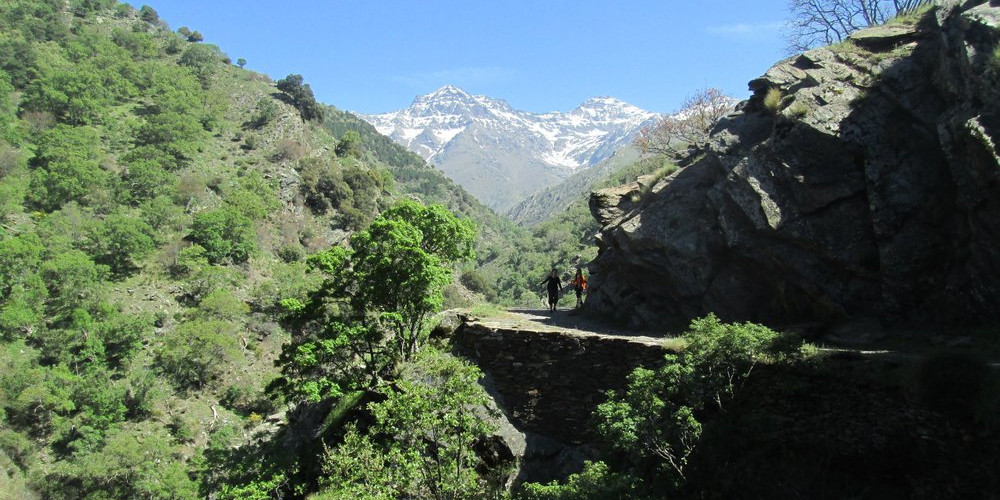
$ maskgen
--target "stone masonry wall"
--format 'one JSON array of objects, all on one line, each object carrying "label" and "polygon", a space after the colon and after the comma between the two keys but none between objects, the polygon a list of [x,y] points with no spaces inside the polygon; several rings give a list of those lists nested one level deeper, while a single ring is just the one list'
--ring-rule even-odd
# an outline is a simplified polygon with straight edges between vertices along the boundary
[{"label": "stone masonry wall", "polygon": [[530,331],[472,321],[464,323],[455,333],[455,341],[461,353],[475,362],[486,373],[498,403],[518,429],[544,435],[568,444],[588,442],[592,436],[591,417],[597,405],[604,401],[606,390],[624,390],[628,374],[638,366],[653,367],[661,364],[667,351],[659,340],[646,337],[624,337],[587,333],[570,330]]}]

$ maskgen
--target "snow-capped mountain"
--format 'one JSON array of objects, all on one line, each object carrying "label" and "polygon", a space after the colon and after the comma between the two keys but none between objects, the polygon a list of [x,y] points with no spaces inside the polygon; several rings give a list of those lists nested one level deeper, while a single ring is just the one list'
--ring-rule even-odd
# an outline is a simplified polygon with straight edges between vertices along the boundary
[{"label": "snow-capped mountain", "polygon": [[529,195],[555,183],[575,172],[597,164],[631,141],[642,127],[654,123],[660,116],[614,98],[602,97],[589,99],[572,111],[539,114],[516,110],[502,100],[479,95],[471,95],[449,84],[430,94],[416,97],[409,108],[385,114],[362,116],[382,133],[420,155],[494,209],[503,210]]}]

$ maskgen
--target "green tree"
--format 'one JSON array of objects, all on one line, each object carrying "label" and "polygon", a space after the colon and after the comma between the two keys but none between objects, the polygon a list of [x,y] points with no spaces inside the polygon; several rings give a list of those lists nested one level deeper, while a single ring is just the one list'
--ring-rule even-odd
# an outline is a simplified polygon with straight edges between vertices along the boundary
[{"label": "green tree", "polygon": [[151,421],[125,425],[109,431],[100,448],[91,452],[81,454],[73,460],[58,463],[46,476],[46,488],[52,497],[78,498],[140,498],[170,500],[199,498],[196,485],[189,477],[183,461],[177,459],[182,450],[165,430]]},{"label": "green tree", "polygon": [[46,305],[47,313],[50,317],[56,318],[67,317],[74,309],[91,304],[99,297],[103,283],[108,274],[109,270],[107,266],[95,263],[87,254],[79,250],[67,250],[53,256],[42,264],[40,272],[48,289],[49,300]]},{"label": "green tree", "polygon": [[[117,199],[123,203],[135,205],[162,195],[172,195],[174,179],[164,167],[162,163],[154,159],[146,158],[136,158],[140,155],[131,155],[125,160],[128,168],[122,173],[117,186]],[[165,163],[169,165],[173,163],[172,158]],[[167,155],[157,150],[152,150],[160,154]]]},{"label": "green tree", "polygon": [[351,237],[351,249],[337,247],[310,257],[309,266],[326,277],[322,285],[304,304],[294,299],[285,302],[295,334],[293,343],[285,347],[279,360],[283,376],[271,386],[290,400],[318,400],[350,390],[370,388],[376,383],[383,368],[395,360],[412,358],[427,332],[426,318],[441,308],[444,287],[450,280],[449,264],[472,255],[471,246],[475,232],[470,222],[460,220],[441,206],[426,207],[413,202],[403,202],[386,211],[367,228]]},{"label": "green tree", "polygon": [[194,242],[204,248],[206,256],[211,263],[219,263],[229,260],[235,263],[241,263],[246,261],[257,252],[256,241],[256,234],[251,220],[232,207],[224,206],[223,207],[198,213],[193,220],[189,237]]},{"label": "green tree", "polygon": [[76,201],[85,204],[94,198],[95,193],[101,190],[106,184],[107,174],[98,163],[103,153],[99,148],[101,141],[97,130],[91,127],[74,127],[59,125],[45,133],[39,139],[36,154],[30,163],[33,168],[30,193],[30,198],[39,208],[49,211],[55,210],[69,201]]},{"label": "green tree", "polygon": [[255,170],[240,178],[236,189],[225,195],[225,202],[247,218],[255,220],[265,219],[281,207],[281,203],[276,194],[276,188],[267,181],[259,171]]},{"label": "green tree", "polygon": [[156,243],[153,237],[154,229],[142,220],[127,215],[119,214],[112,214],[99,224],[93,227],[88,238],[88,244],[91,254],[95,256],[98,263],[107,265],[114,274],[121,276],[127,275],[139,268],[139,262],[155,250]]},{"label": "green tree", "polygon": [[104,111],[111,103],[111,94],[98,67],[82,63],[66,69],[54,69],[32,83],[26,91],[22,105],[26,110],[51,112],[60,122],[75,125],[86,125],[100,122]]},{"label": "green tree", "polygon": [[[482,373],[477,368],[450,355],[433,349],[426,349],[410,361],[401,365],[399,380],[379,386],[379,392],[386,397],[384,401],[368,405],[376,420],[372,435],[360,436],[350,430],[344,444],[330,452],[326,458],[327,490],[320,498],[347,498],[352,494],[359,498],[476,499],[487,497],[487,486],[476,469],[483,466],[473,447],[473,442],[496,429],[476,413],[484,410],[489,397],[477,382]],[[384,442],[376,442],[369,436],[385,436]]]},{"label": "green tree", "polygon": [[[14,88],[10,81],[9,75],[0,68],[0,141],[5,141],[9,143],[16,143],[18,139],[18,135],[16,127],[17,122],[16,107],[12,98]],[[0,165],[0,175],[6,176],[8,167]]]},{"label": "green tree", "polygon": [[155,24],[159,22],[159,17],[157,11],[151,7],[147,5],[142,5],[139,10],[140,19],[150,24]]},{"label": "green tree", "polygon": [[[211,78],[215,75],[219,68],[223,57],[218,47],[213,45],[199,44],[195,44],[187,48],[178,61],[181,65],[190,68],[191,70],[199,80],[204,88],[208,88],[211,82]],[[199,32],[195,32],[189,38],[193,37]]]},{"label": "green tree", "polygon": [[361,138],[357,131],[353,130],[349,130],[341,137],[336,146],[335,151],[336,155],[342,157],[351,156],[356,157],[360,157],[362,153],[361,146]]},{"label": "green tree", "polygon": [[163,345],[157,356],[160,366],[181,388],[203,387],[217,378],[234,362],[240,357],[237,326],[231,322],[213,319],[202,320],[196,319],[180,325],[164,337]]},{"label": "green tree", "polygon": [[239,57],[236,62],[239,67],[242,68],[247,64],[247,60],[245,58]]},{"label": "green tree", "polygon": [[206,318],[234,322],[240,321],[248,315],[250,311],[250,307],[243,301],[238,298],[228,289],[219,289],[210,293],[202,298],[198,306],[198,316],[202,316]]},{"label": "green tree", "polygon": [[547,484],[527,483],[523,486],[523,491],[516,497],[520,500],[593,500],[622,499],[639,500],[645,497],[639,493],[641,484],[639,480],[627,474],[613,472],[604,462],[588,462],[584,464],[583,472],[570,475],[563,485],[555,481]]},{"label": "green tree", "polygon": [[277,81],[276,84],[277,88],[287,96],[293,106],[299,110],[301,118],[305,121],[316,120],[314,121],[323,122],[323,110],[317,102],[309,85],[304,83],[302,75],[292,74],[285,78]]}]

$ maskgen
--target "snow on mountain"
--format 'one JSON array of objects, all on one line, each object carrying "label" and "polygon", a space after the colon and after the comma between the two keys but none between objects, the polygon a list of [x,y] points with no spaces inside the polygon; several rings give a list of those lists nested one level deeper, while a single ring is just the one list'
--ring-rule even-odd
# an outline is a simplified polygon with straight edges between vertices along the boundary
[{"label": "snow on mountain", "polygon": [[416,97],[409,108],[383,114],[362,116],[380,132],[425,158],[494,209],[503,210],[529,195],[557,182],[575,172],[597,164],[631,141],[642,127],[654,123],[660,116],[611,97],[591,98],[569,112],[532,113],[516,110],[503,100],[480,95],[472,95],[454,86],[447,85],[430,94]]}]

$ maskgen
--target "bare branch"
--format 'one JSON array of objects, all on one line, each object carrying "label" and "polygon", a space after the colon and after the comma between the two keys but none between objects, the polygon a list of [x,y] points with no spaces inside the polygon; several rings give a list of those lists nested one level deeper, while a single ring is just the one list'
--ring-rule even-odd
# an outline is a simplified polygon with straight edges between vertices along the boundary
[{"label": "bare branch", "polygon": [[698,144],[706,140],[712,126],[722,117],[734,109],[736,100],[723,94],[719,89],[709,88],[698,92],[684,101],[680,110],[665,118],[655,125],[641,130],[634,143],[644,152],[670,156],[675,158],[683,156],[689,146]]},{"label": "bare branch", "polygon": [[787,25],[786,38],[790,52],[800,52],[821,45],[826,45],[841,42],[855,30],[876,25],[883,24],[897,15],[909,13],[931,0],[790,0],[788,6],[791,19]]}]

